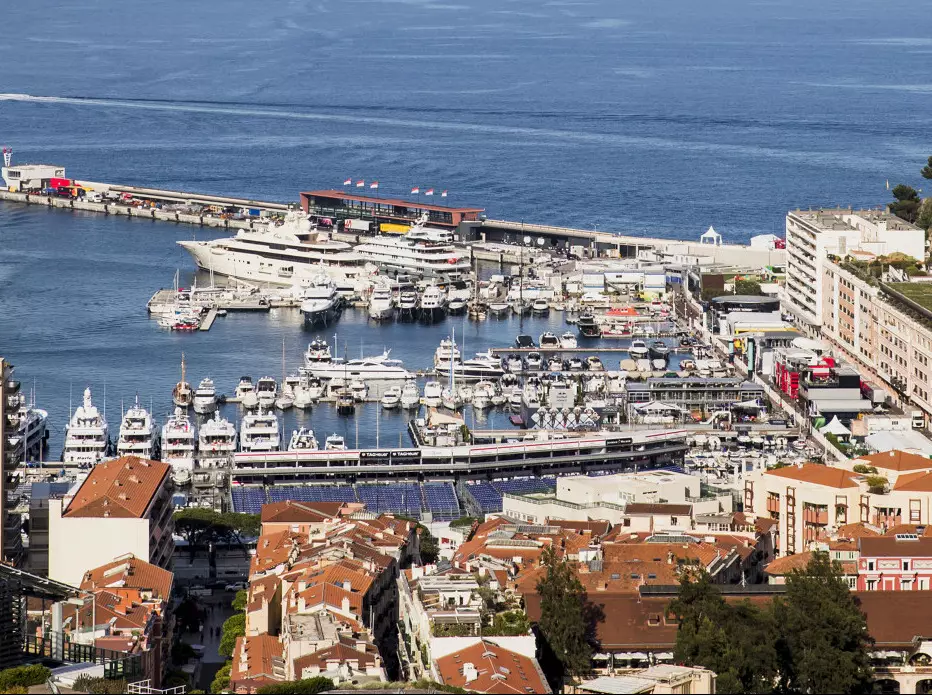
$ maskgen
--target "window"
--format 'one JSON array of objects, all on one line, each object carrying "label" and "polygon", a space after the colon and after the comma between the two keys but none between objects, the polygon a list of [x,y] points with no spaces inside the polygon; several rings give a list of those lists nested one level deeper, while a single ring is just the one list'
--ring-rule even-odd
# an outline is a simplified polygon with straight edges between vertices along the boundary
[{"label": "window", "polygon": [[902,563],[902,571],[906,572],[910,571],[910,561],[908,560],[903,560]]},{"label": "window", "polygon": [[873,560],[869,560],[867,563],[867,567],[868,571],[874,571],[875,567],[875,564]]},{"label": "window", "polygon": [[866,582],[868,592],[869,591],[873,591],[876,590],[877,581],[875,580],[867,580],[867,584]]},{"label": "window", "polygon": [[671,526],[677,526],[678,524],[678,520],[676,516],[671,516],[670,521]]},{"label": "window", "polygon": [[901,590],[908,591],[912,590],[912,584],[913,584],[912,580],[905,579],[901,581]]}]

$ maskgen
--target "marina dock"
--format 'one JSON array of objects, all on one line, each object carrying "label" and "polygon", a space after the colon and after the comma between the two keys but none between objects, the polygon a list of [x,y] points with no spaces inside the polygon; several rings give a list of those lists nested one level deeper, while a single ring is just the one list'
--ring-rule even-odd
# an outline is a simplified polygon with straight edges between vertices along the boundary
[{"label": "marina dock", "polygon": [[215,308],[211,308],[200,324],[199,329],[201,331],[209,331],[213,324],[218,314],[219,309]]}]

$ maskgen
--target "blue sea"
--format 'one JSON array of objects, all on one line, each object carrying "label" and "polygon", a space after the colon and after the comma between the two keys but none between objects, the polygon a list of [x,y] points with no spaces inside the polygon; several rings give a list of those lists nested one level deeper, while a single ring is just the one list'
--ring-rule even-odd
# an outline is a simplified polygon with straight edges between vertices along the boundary
[{"label": "blue sea", "polygon": [[[760,233],[781,233],[787,208],[831,205],[878,206],[889,199],[886,182],[924,185],[918,171],[932,152],[932,1],[920,0],[902,11],[864,0],[626,3],[603,0],[296,0],[284,3],[98,2],[60,3],[38,0],[4,7],[0,51],[0,143],[13,147],[15,160],[62,163],[70,177],[290,201],[302,190],[340,186],[345,178],[379,180],[381,195],[406,195],[413,186],[449,191],[448,204],[485,207],[490,217],[693,240],[711,224],[731,242]],[[156,288],[169,285],[176,268],[189,283],[194,266],[174,242],[204,230],[0,204],[0,348],[51,415],[56,457],[70,401],[89,383],[117,428],[120,405],[136,395],[164,414],[183,350],[194,380],[210,374],[229,393],[241,374],[280,376],[283,337],[291,371],[309,339],[295,313],[226,317],[208,334],[173,336],[146,319],[144,303]],[[454,326],[376,328],[350,313],[335,330],[353,355],[389,347],[412,367],[425,366],[437,341]],[[509,344],[521,326],[492,322],[464,327],[468,350]],[[320,409],[306,417],[320,431],[349,426]],[[375,443],[375,414],[369,408],[360,419],[360,443]],[[557,314],[524,328],[531,333],[564,328]],[[404,421],[380,427],[380,436],[397,437]]]}]

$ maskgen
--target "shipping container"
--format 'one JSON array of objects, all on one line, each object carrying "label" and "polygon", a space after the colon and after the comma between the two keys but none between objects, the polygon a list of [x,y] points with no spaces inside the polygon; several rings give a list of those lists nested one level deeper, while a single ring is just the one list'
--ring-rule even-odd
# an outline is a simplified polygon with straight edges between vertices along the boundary
[{"label": "shipping container", "polygon": [[357,219],[346,219],[344,222],[344,229],[359,232],[366,232],[370,231],[370,222]]}]

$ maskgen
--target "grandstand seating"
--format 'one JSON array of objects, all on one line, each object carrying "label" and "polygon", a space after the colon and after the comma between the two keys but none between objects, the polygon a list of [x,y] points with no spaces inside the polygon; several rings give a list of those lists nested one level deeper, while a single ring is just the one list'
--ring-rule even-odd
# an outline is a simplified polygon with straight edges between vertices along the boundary
[{"label": "grandstand seating", "polygon": [[238,513],[257,514],[261,513],[262,506],[267,502],[265,491],[262,487],[246,487],[234,486],[231,491],[233,506],[233,511]]},{"label": "grandstand seating", "polygon": [[462,514],[460,507],[453,485],[449,483],[423,483],[422,488],[422,497],[425,510],[430,511],[434,520],[441,521],[447,521],[459,518]]},{"label": "grandstand seating", "polygon": [[269,489],[269,502],[276,502],[288,500],[307,502],[356,502],[357,498],[353,487],[349,485],[310,485],[296,486],[274,486]]}]

